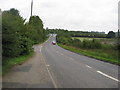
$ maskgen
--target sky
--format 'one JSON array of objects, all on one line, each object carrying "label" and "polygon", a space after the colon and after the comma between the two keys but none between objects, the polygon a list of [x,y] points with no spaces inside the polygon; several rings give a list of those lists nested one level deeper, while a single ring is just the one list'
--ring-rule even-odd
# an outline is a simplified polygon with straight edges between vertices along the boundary
[{"label": "sky", "polygon": [[[75,31],[97,31],[101,32],[103,31],[107,33],[110,31],[112,31],[116,32],[118,29],[118,4],[119,0],[33,0],[33,15],[38,15],[42,20],[44,24],[44,28],[49,27],[47,28],[52,28],[56,29],[57,28],[70,30]],[[1,11],[8,10],[11,8],[15,8],[19,10],[22,17],[28,21],[30,17],[30,8],[31,0],[0,0],[0,8],[3,10]]]}]

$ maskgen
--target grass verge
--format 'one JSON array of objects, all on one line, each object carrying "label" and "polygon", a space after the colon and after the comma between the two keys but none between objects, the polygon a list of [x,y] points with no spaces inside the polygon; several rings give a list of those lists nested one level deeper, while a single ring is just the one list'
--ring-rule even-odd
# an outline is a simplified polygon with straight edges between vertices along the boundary
[{"label": "grass verge", "polygon": [[115,64],[120,65],[120,61],[117,59],[115,59],[111,57],[106,53],[98,51],[97,53],[97,51],[85,50],[78,48],[77,48],[70,46],[63,45],[59,43],[58,44],[59,46],[63,48],[71,51],[79,54],[83,54],[83,55],[87,56],[98,59],[104,61],[109,62]]},{"label": "grass verge", "polygon": [[[32,52],[28,55],[20,56],[15,58],[11,58],[7,59],[7,63],[6,61],[4,65],[2,65],[2,67],[0,67],[1,68],[2,68],[2,71],[0,71],[0,77],[2,75],[3,76],[13,67],[16,65],[24,63],[26,61],[36,53]],[[49,39],[50,38],[46,38],[44,41],[37,44],[34,45],[39,45],[43,43]]]},{"label": "grass verge", "polygon": [[34,55],[34,52],[31,52],[29,55],[21,56],[15,58],[11,58],[7,60],[7,61],[2,67],[2,75],[4,76],[13,66],[24,63],[26,61],[32,56]]}]

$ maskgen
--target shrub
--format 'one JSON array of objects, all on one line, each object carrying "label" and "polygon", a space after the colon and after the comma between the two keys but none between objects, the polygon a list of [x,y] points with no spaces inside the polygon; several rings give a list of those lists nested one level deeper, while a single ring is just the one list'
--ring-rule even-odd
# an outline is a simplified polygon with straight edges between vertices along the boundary
[{"label": "shrub", "polygon": [[81,41],[78,39],[73,39],[71,45],[77,47],[81,47]]}]

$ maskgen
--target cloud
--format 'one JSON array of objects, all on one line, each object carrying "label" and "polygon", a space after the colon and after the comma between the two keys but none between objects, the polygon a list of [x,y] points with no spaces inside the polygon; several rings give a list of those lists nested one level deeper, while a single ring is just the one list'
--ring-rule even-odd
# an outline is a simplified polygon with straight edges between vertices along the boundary
[{"label": "cloud", "polygon": [[[52,28],[63,28],[71,30],[91,30],[100,31],[104,31],[108,32],[110,30],[117,31],[118,25],[118,1],[120,0],[34,0],[34,7],[33,14],[35,15],[39,15],[42,20],[43,20],[44,24],[45,27]],[[3,10],[5,9],[8,9],[13,7],[18,9],[19,10],[20,10],[22,16],[25,18],[29,19],[30,15],[30,4],[31,0],[14,0],[14,2],[11,2],[11,0],[2,0],[2,3],[1,1],[0,5]]]}]

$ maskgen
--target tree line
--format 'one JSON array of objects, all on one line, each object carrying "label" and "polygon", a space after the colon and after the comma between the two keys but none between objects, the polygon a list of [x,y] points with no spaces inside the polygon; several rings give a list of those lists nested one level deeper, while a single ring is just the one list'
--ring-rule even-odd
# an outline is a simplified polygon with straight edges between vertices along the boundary
[{"label": "tree line", "polygon": [[[79,39],[75,38],[71,35],[71,31],[66,30],[62,30],[58,29],[57,31],[50,29],[52,30],[48,30],[48,32],[53,33],[57,33],[57,37],[56,38],[57,42],[62,44],[65,45],[71,46],[79,48],[88,49],[98,49],[107,48],[107,45],[102,44],[98,39],[95,39],[95,37],[91,37],[94,39],[90,40],[85,39],[82,41]],[[112,31],[111,31],[107,34],[105,34],[107,38],[114,38],[113,35],[116,34]],[[110,49],[111,48],[116,50],[117,48],[118,50],[119,44],[115,44],[117,45],[108,45],[111,47],[107,49]],[[72,31],[72,34],[76,33],[76,31]],[[101,37],[99,36],[101,39],[103,37],[101,33]]]},{"label": "tree line", "polygon": [[90,40],[86,40],[86,39],[82,41],[78,39],[74,38],[74,39],[68,34],[64,32],[65,33],[60,32],[62,33],[58,33],[56,38],[57,42],[62,44],[65,45],[71,46],[79,48],[88,49],[101,49],[102,48],[102,44],[97,40],[96,39]]},{"label": "tree line", "polygon": [[35,44],[37,44],[44,41],[47,38],[45,29],[43,27],[43,23],[41,19],[40,20],[39,16],[31,16],[28,22],[26,22],[26,20],[21,17],[18,10],[13,8],[12,9],[5,11],[2,12],[2,52],[3,62],[7,61],[8,58],[12,58],[17,57],[22,55],[26,55],[30,54],[33,50],[32,51],[32,46]]},{"label": "tree line", "polygon": [[72,37],[85,37],[94,38],[92,37],[97,38],[115,38],[116,36],[115,32],[111,31],[108,32],[108,34],[106,34],[103,32],[94,32],[90,31],[92,32],[84,31],[70,31],[62,29],[50,29],[46,28],[47,33],[56,33],[63,32],[67,32],[67,34],[68,34]]}]

